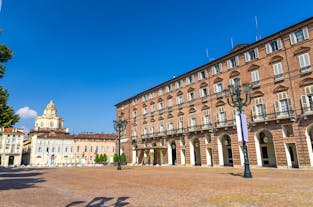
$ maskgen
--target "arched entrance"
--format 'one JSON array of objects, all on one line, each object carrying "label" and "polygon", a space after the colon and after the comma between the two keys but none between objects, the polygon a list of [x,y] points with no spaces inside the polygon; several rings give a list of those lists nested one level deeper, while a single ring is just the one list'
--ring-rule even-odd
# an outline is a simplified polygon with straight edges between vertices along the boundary
[{"label": "arched entrance", "polygon": [[14,156],[9,156],[8,165],[14,165]]},{"label": "arched entrance", "polygon": [[200,146],[200,142],[198,138],[196,138],[195,140],[194,138],[193,144],[194,148],[194,152],[195,164],[196,165],[200,166],[201,164],[201,159]]},{"label": "arched entrance", "polygon": [[219,153],[219,158],[222,159],[222,162],[219,163],[225,166],[233,166],[233,158],[231,142],[230,136],[227,134],[223,134],[225,135],[221,135],[219,139],[219,149],[221,153]]},{"label": "arched entrance", "polygon": [[269,167],[277,167],[276,158],[274,147],[273,138],[271,133],[267,130],[262,130],[256,134],[257,139],[255,140],[257,141],[256,146],[257,151],[258,149],[257,155],[258,166]]},{"label": "arched entrance", "polygon": [[313,124],[312,124],[310,125],[309,125],[306,131],[306,137],[308,138],[306,138],[308,149],[309,155],[311,166],[313,166]]},{"label": "arched entrance", "polygon": [[172,151],[171,149],[172,157],[172,165],[176,165],[176,144],[174,140],[171,144],[171,147]]}]

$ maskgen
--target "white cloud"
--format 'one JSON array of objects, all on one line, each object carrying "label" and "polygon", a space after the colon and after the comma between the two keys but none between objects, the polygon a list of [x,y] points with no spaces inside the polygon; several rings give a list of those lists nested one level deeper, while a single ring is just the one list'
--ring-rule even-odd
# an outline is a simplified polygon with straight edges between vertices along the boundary
[{"label": "white cloud", "polygon": [[25,119],[32,118],[36,118],[38,116],[36,111],[31,109],[27,106],[23,107],[17,110],[16,114],[17,114],[21,117],[19,118]]}]

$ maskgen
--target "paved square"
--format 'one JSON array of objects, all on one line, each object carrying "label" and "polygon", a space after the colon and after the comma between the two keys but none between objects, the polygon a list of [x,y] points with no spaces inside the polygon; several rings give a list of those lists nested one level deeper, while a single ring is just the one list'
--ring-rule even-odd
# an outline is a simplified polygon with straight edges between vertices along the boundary
[{"label": "paved square", "polygon": [[117,171],[115,167],[106,166],[104,167],[86,167],[44,168],[34,168],[0,169],[0,206],[10,207],[19,206],[88,206],[159,206],[313,206],[313,170],[306,170],[252,169],[253,179],[242,178],[242,169],[230,168],[162,167],[137,167],[123,166],[122,171]]}]

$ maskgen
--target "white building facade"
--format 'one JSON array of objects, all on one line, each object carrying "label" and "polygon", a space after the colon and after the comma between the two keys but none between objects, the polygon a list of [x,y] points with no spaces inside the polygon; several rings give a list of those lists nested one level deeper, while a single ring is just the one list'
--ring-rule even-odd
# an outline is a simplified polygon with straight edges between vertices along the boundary
[{"label": "white building facade", "polygon": [[35,128],[30,131],[28,138],[24,145],[25,152],[24,152],[23,156],[28,157],[28,161],[23,159],[23,164],[38,165],[66,165],[74,163],[73,156],[73,148],[74,144],[73,137],[69,133],[68,128],[63,128],[64,122],[63,118],[57,116],[57,110],[53,102],[51,100],[44,110],[43,115],[36,118],[35,124]]},{"label": "white building facade", "polygon": [[0,128],[0,166],[8,167],[9,166],[17,166],[21,165],[22,150],[24,135],[23,129],[11,128]]}]

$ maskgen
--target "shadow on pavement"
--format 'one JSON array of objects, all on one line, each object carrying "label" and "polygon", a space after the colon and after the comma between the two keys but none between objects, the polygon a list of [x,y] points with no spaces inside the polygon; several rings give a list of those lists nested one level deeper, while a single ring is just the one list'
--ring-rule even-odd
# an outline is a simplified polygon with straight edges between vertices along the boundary
[{"label": "shadow on pavement", "polygon": [[36,178],[26,178],[24,179],[8,179],[0,180],[0,190],[20,189],[35,187],[35,184],[43,182],[45,182],[45,180]]},{"label": "shadow on pavement", "polygon": [[34,186],[38,183],[46,182],[45,181],[45,180],[41,178],[32,178],[30,177],[35,177],[40,175],[44,173],[31,172],[29,171],[41,170],[44,168],[33,169],[29,168],[23,169],[25,168],[5,168],[1,167],[0,170],[0,190],[20,189],[36,187]]},{"label": "shadow on pavement", "polygon": [[[109,201],[114,200],[114,198],[112,197],[96,197],[88,203],[85,207],[100,207],[107,206]],[[118,197],[114,204],[109,205],[115,207],[121,207],[126,206],[130,203],[128,202],[124,202],[130,197]],[[85,201],[75,201],[65,206],[68,207],[73,207],[87,202]]]},{"label": "shadow on pavement", "polygon": [[242,173],[220,173],[222,174],[226,174],[239,177],[244,177]]}]

